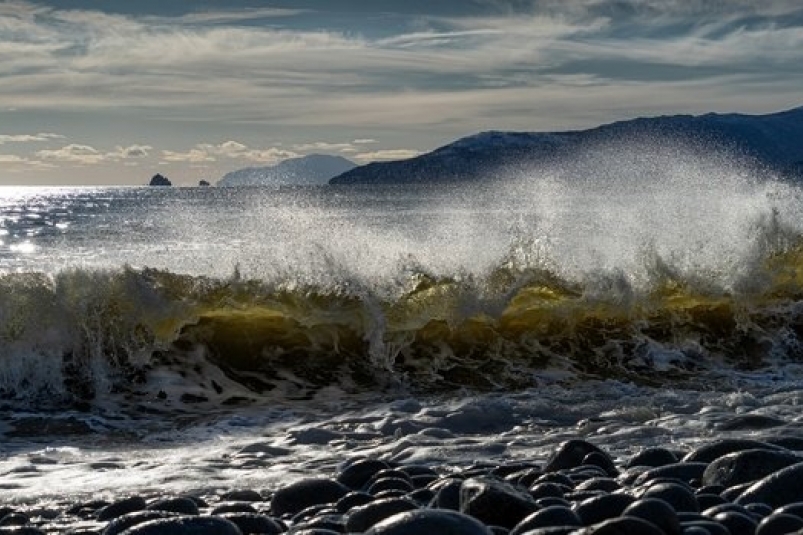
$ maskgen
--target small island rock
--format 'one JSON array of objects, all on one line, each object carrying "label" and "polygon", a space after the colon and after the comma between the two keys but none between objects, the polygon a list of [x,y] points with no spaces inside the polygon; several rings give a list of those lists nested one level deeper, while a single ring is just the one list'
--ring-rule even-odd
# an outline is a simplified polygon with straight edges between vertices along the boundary
[{"label": "small island rock", "polygon": [[168,178],[158,173],[151,178],[149,185],[152,186],[172,186],[172,184]]}]

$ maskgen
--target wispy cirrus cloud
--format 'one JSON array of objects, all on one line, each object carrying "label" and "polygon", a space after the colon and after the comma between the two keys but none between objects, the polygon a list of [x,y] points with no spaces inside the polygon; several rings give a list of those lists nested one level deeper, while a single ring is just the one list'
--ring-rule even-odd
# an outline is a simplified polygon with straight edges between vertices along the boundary
[{"label": "wispy cirrus cloud", "polygon": [[166,150],[162,150],[162,160],[168,162],[185,162],[194,164],[218,161],[222,159],[237,160],[258,163],[273,164],[285,159],[300,156],[296,152],[281,148],[275,147],[260,149],[254,149],[236,141],[229,140],[220,144],[199,144],[192,148],[182,152]]},{"label": "wispy cirrus cloud", "polygon": [[152,147],[148,145],[134,145],[127,147],[117,146],[114,150],[105,152],[88,145],[73,143],[57,149],[46,149],[40,150],[35,153],[37,160],[28,161],[37,161],[70,163],[84,165],[92,165],[105,162],[144,158],[148,156]]},{"label": "wispy cirrus cloud", "polygon": [[7,143],[20,143],[41,142],[45,142],[57,139],[64,139],[65,136],[53,133],[38,133],[36,134],[0,134],[0,145]]},{"label": "wispy cirrus cloud", "polygon": [[367,152],[356,154],[353,158],[359,162],[364,163],[375,161],[382,161],[401,160],[411,158],[420,155],[422,151],[411,149],[385,149],[371,152]]}]

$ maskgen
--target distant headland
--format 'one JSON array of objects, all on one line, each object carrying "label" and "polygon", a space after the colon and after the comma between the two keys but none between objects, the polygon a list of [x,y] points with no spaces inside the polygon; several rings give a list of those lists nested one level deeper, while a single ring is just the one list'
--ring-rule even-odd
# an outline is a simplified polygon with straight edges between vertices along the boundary
[{"label": "distant headland", "polygon": [[406,160],[370,163],[347,171],[332,179],[329,184],[407,184],[485,180],[494,177],[526,173],[540,166],[561,166],[571,162],[581,154],[592,154],[601,158],[614,157],[628,147],[653,144],[682,147],[702,153],[719,151],[744,159],[787,178],[803,179],[803,106],[790,110],[764,115],[725,114],[681,115],[641,118],[613,123],[586,130],[558,132],[512,132],[490,131],[466,137],[422,155]]}]

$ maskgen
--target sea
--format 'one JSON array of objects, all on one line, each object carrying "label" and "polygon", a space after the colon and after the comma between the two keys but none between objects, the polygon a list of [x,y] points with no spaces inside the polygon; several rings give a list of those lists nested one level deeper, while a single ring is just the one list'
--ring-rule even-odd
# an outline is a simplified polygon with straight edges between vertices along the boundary
[{"label": "sea", "polygon": [[0,194],[0,481],[3,501],[36,504],[149,492],[214,493],[233,488],[273,489],[296,479],[332,472],[352,458],[371,457],[448,469],[476,464],[542,460],[561,440],[580,437],[622,456],[656,445],[682,450],[722,437],[800,436],[803,394],[803,189],[737,158],[663,151],[658,154],[624,153],[569,169],[540,169],[468,184],[221,188],[203,187],[1,187]]}]

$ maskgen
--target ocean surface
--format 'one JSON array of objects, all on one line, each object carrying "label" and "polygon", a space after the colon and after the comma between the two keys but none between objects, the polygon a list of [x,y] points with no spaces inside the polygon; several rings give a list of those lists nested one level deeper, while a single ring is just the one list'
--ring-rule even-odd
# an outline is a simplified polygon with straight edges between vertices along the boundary
[{"label": "ocean surface", "polygon": [[624,154],[614,162],[595,162],[594,172],[541,173],[478,185],[269,188],[0,188],[0,484],[5,500],[34,502],[153,489],[181,492],[237,487],[269,488],[312,473],[327,472],[357,454],[425,464],[537,459],[559,440],[579,436],[625,454],[656,444],[682,447],[719,437],[798,433],[803,399],[803,190],[756,169],[724,158],[665,155],[645,158]]}]

